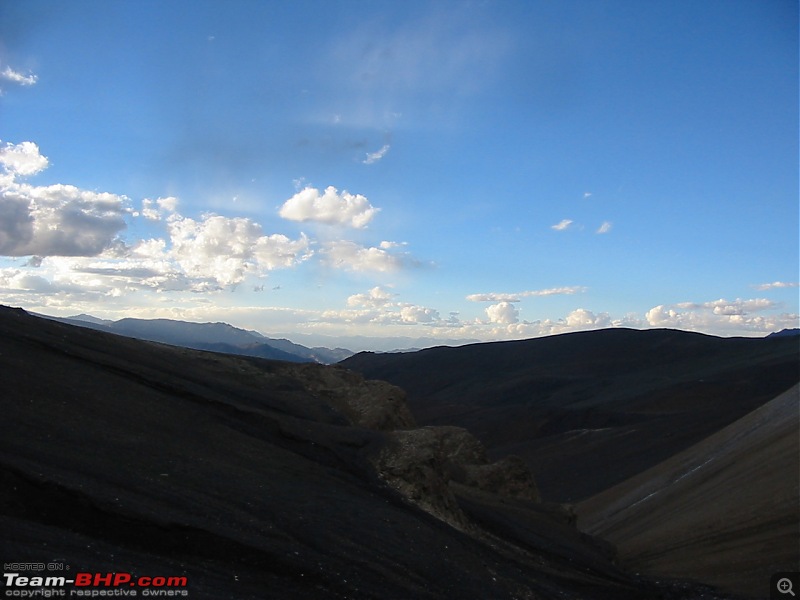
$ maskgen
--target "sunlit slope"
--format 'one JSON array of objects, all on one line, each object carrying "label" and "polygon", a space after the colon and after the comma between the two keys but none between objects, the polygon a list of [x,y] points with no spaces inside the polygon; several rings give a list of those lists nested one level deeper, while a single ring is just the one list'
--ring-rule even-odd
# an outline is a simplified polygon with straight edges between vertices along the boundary
[{"label": "sunlit slope", "polygon": [[623,563],[637,571],[696,579],[717,584],[725,589],[748,593],[756,597],[765,596],[770,575],[776,572],[798,570],[800,563],[800,389],[796,386],[717,433],[666,461],[578,505],[579,526],[592,534],[603,536],[617,546]]}]

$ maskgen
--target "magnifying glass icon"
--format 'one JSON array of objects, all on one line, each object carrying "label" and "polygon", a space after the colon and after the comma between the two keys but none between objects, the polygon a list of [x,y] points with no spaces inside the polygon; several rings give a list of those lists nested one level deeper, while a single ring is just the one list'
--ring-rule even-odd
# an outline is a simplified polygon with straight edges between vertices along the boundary
[{"label": "magnifying glass icon", "polygon": [[776,586],[780,594],[789,594],[794,597],[796,596],[792,589],[793,585],[791,580],[787,578],[780,578],[777,583]]}]

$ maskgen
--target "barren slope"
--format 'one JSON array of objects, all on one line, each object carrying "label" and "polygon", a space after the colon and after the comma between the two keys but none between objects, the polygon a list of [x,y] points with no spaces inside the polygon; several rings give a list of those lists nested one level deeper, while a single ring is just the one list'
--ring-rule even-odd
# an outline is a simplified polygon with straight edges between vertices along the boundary
[{"label": "barren slope", "polygon": [[795,387],[705,440],[672,458],[578,505],[579,525],[588,532],[602,536],[617,545],[622,561],[632,569],[655,574],[686,577],[713,583],[731,591],[749,594],[755,597],[766,596],[770,575],[775,572],[800,570],[800,397]]}]

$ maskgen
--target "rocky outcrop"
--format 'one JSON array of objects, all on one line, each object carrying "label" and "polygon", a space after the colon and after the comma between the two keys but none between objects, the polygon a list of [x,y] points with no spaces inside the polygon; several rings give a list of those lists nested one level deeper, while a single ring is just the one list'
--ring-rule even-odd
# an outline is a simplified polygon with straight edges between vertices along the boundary
[{"label": "rocky outcrop", "polygon": [[489,461],[484,446],[465,428],[445,426],[431,426],[418,428],[406,403],[406,394],[401,388],[382,381],[364,379],[361,375],[341,367],[305,364],[285,366],[308,391],[321,398],[354,425],[384,432],[385,444],[370,458],[379,477],[409,501],[429,513],[461,530],[469,531],[475,528],[461,509],[454,490],[462,486],[501,496],[539,502],[540,498],[533,476],[521,458],[510,456],[493,463]]},{"label": "rocky outcrop", "polygon": [[513,456],[494,463],[488,461],[485,450],[481,443],[465,429],[456,427],[425,427],[417,429],[391,432],[384,447],[374,459],[374,464],[380,477],[410,501],[436,517],[462,530],[471,530],[470,522],[461,509],[454,493],[452,483],[464,485],[492,493],[538,501],[539,497],[533,477],[522,461]]},{"label": "rocky outcrop", "polygon": [[380,431],[390,431],[415,427],[416,423],[406,403],[406,392],[398,387],[383,381],[365,380],[361,375],[341,367],[312,364],[287,365],[310,392],[320,397],[346,417],[353,425]]}]

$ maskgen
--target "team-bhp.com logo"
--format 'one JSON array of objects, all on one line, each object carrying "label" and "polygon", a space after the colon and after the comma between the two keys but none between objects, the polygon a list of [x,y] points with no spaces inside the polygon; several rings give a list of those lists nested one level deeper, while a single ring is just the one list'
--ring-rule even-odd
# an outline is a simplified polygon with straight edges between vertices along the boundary
[{"label": "team-bhp.com logo", "polygon": [[6,589],[4,595],[8,597],[29,598],[73,597],[122,597],[126,596],[139,597],[188,597],[186,576],[136,576],[126,572],[103,573],[77,572],[68,577],[63,575],[50,575],[44,576],[5,572],[3,576]]}]

